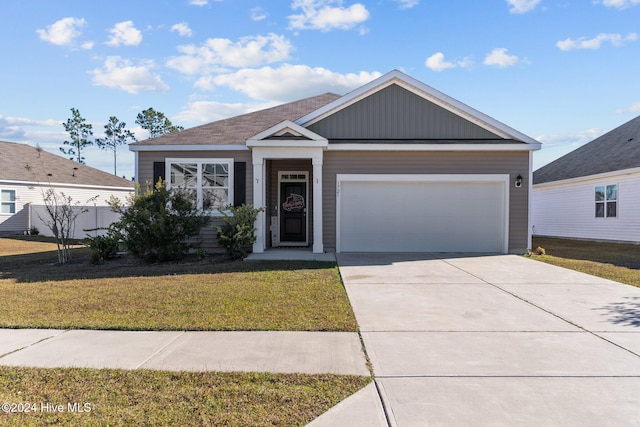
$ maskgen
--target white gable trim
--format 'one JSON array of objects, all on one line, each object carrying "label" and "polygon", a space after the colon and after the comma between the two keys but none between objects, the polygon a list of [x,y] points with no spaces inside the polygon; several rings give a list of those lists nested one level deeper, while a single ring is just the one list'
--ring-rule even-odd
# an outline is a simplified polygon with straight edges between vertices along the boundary
[{"label": "white gable trim", "polygon": [[311,113],[295,121],[300,125],[307,127],[391,85],[396,84],[429,101],[505,139],[517,139],[529,144],[540,144],[536,140],[496,120],[449,96],[397,70],[394,70]]},{"label": "white gable trim", "polygon": [[[289,120],[286,120],[271,127],[248,139],[246,143],[248,147],[312,147],[321,147],[326,148],[328,145],[328,140],[306,128],[299,125]],[[302,140],[296,139],[290,139],[268,140],[267,138],[284,134],[288,132],[307,138]]]}]

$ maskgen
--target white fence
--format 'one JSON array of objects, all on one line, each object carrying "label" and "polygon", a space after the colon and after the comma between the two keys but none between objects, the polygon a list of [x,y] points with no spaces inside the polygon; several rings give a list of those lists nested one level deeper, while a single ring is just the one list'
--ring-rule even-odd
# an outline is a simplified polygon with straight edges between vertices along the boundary
[{"label": "white fence", "polygon": [[[86,206],[84,207],[74,207],[74,209],[79,209],[86,210],[77,217],[75,224],[75,228],[71,234],[71,238],[82,239],[88,236],[105,235],[105,230],[95,230],[98,229],[103,229],[120,219],[120,214],[113,212],[110,206]],[[36,227],[40,235],[49,236],[53,236],[52,232],[45,222],[51,221],[44,205],[30,205],[29,220],[29,228]]]}]

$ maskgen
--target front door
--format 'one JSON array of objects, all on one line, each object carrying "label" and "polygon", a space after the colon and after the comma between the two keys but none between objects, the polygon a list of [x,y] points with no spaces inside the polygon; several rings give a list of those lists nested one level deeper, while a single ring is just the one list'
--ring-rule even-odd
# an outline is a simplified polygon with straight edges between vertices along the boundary
[{"label": "front door", "polygon": [[282,173],[280,185],[279,205],[280,221],[280,246],[291,245],[307,245],[307,185],[306,176],[297,175],[305,180],[298,178],[294,181],[285,174]]}]

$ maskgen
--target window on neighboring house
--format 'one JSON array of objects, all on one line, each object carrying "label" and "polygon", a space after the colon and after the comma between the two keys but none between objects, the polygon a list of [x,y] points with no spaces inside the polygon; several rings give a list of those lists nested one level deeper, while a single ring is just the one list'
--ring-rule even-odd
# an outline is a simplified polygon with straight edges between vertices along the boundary
[{"label": "window on neighboring house", "polygon": [[596,186],[595,191],[595,214],[596,218],[605,218],[617,217],[617,203],[618,199],[617,184],[601,186]]},{"label": "window on neighboring house", "polygon": [[211,213],[216,213],[218,209],[233,203],[233,159],[167,159],[168,188],[181,188],[192,192],[196,200],[198,208]]},{"label": "window on neighboring house", "polygon": [[16,209],[16,205],[15,190],[1,190],[0,195],[1,204],[1,208],[0,213],[3,214],[15,214]]}]

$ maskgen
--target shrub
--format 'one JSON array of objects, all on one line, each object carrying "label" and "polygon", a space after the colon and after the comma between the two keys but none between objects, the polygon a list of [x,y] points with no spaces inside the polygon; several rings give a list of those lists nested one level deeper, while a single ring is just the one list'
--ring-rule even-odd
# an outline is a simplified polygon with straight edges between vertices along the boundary
[{"label": "shrub", "polygon": [[28,234],[34,236],[39,235],[39,229],[37,227],[33,226],[28,230]]},{"label": "shrub", "polygon": [[147,189],[144,193],[129,197],[129,206],[123,206],[118,199],[110,201],[112,208],[122,215],[120,220],[112,226],[118,232],[127,251],[136,257],[144,259],[149,262],[166,261],[179,259],[186,255],[190,249],[198,246],[200,241],[187,241],[200,233],[200,229],[208,222],[208,217],[196,207],[195,198],[192,192],[180,189],[174,190],[168,190],[163,182],[159,181],[156,185],[154,190]]},{"label": "shrub", "polygon": [[106,235],[99,235],[94,237],[88,236],[86,239],[85,244],[91,249],[91,262],[96,264],[104,260],[115,258],[119,248],[120,240],[118,235],[113,230],[109,230]]},{"label": "shrub", "polygon": [[232,259],[238,259],[243,258],[248,254],[250,246],[256,241],[254,224],[257,216],[265,208],[255,209],[251,204],[244,204],[238,207],[228,206],[223,210],[219,209],[223,216],[224,225],[215,227],[217,234],[219,243],[225,248],[226,256]]}]

